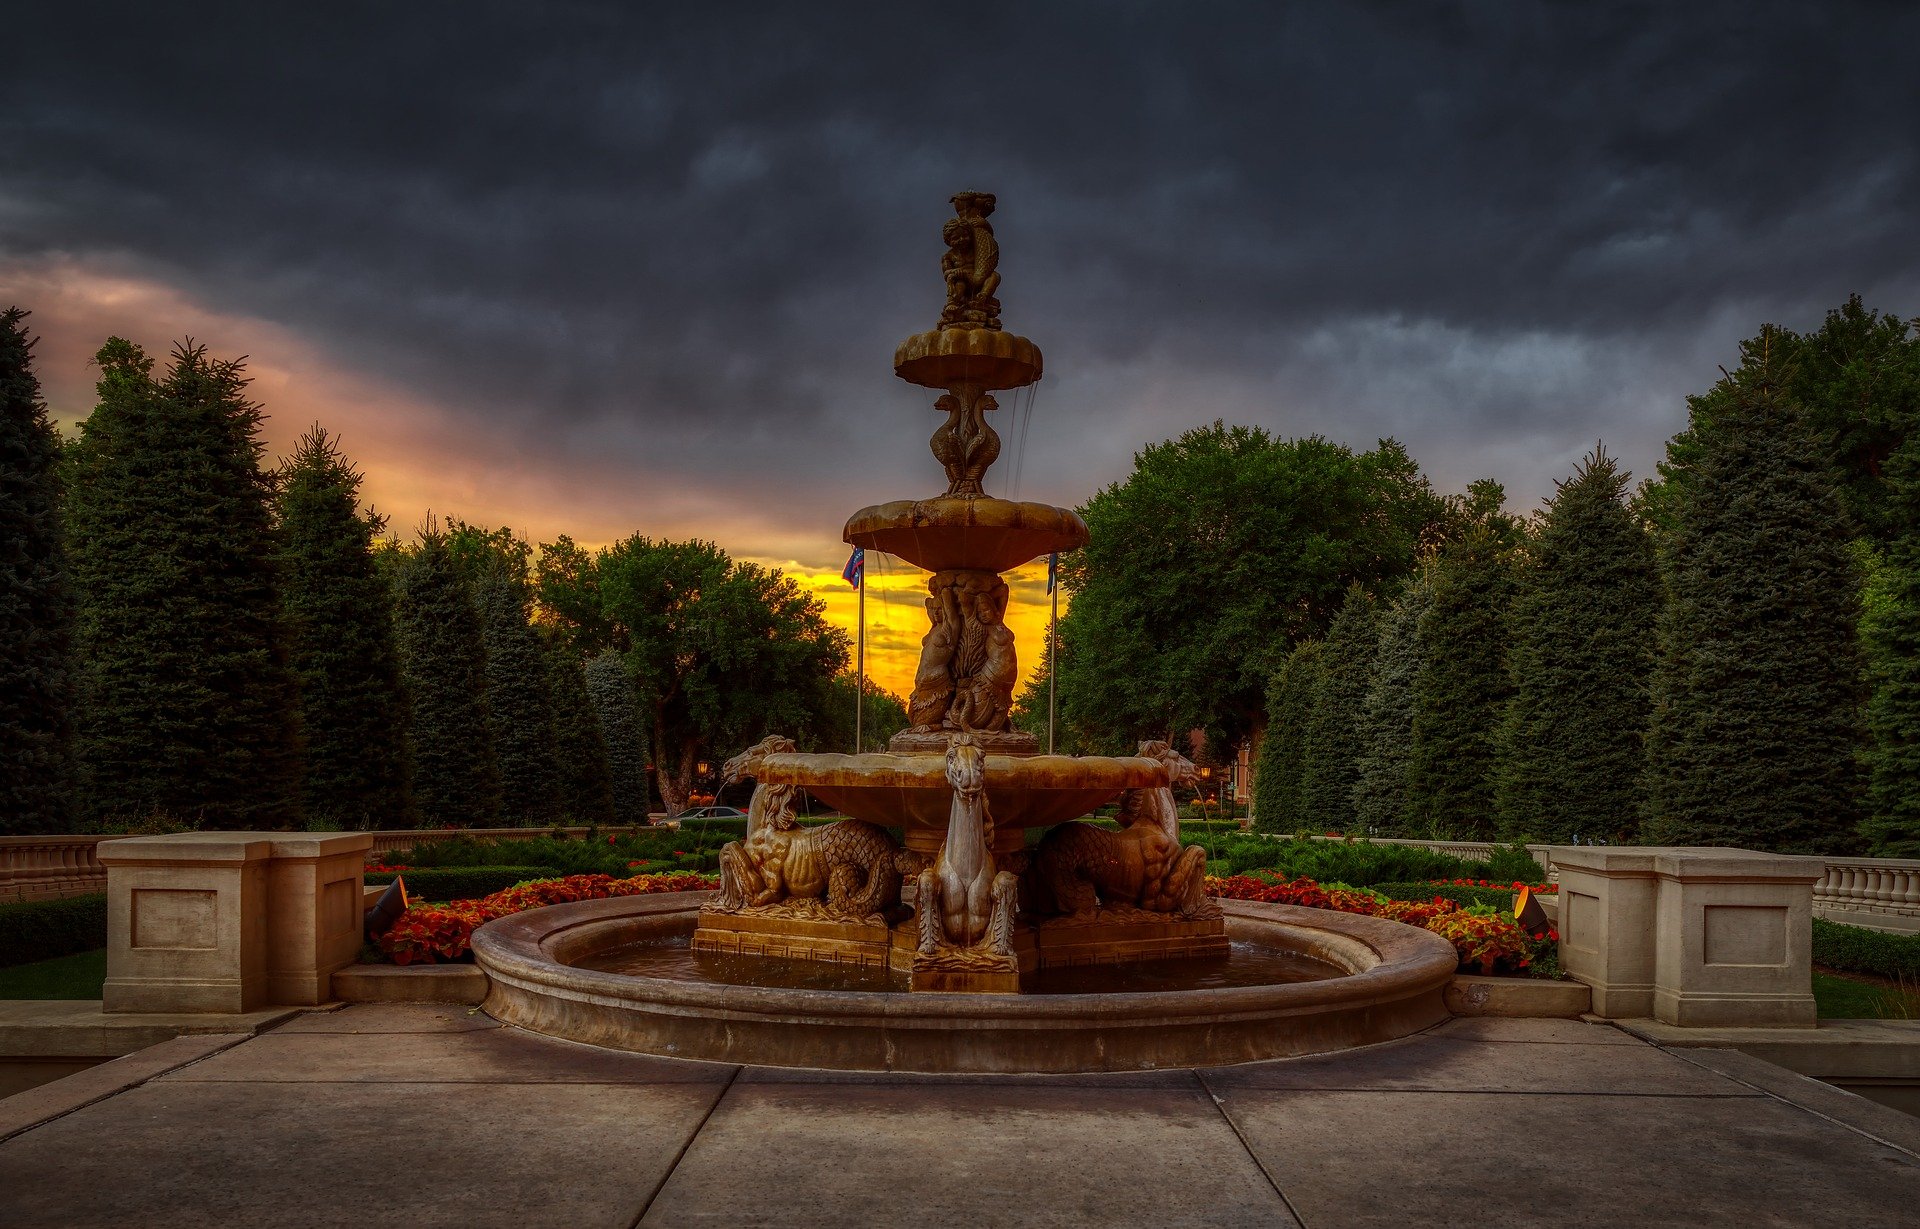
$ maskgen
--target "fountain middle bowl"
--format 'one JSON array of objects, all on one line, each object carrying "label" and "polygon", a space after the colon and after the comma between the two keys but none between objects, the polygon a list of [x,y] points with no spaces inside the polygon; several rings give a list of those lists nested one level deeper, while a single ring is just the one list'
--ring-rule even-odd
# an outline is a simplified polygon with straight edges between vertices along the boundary
[{"label": "fountain middle bowl", "polygon": [[1019,995],[794,989],[624,974],[581,967],[580,962],[637,942],[672,940],[691,931],[708,893],[677,893],[576,902],[537,909],[491,921],[474,933],[473,950],[491,985],[483,1009],[497,1019],[544,1034],[616,1049],[691,1059],[807,1068],[989,1073],[1071,1073],[1228,1064],[1325,1052],[1405,1037],[1448,1018],[1443,994],[1459,960],[1452,944],[1430,932],[1384,919],[1276,904],[1222,900],[1230,938],[1292,951],[1345,971],[1323,980],[1188,990]]},{"label": "fountain middle bowl", "polygon": [[[800,786],[843,813],[881,826],[917,830],[945,830],[953,792],[945,777],[945,756],[936,754],[867,753],[861,755],[782,753],[763,756],[754,769],[758,781]],[[1049,826],[1086,815],[1130,789],[1166,786],[1168,769],[1161,761],[1142,757],[1005,756],[989,754],[984,761],[988,806],[996,831]]]}]

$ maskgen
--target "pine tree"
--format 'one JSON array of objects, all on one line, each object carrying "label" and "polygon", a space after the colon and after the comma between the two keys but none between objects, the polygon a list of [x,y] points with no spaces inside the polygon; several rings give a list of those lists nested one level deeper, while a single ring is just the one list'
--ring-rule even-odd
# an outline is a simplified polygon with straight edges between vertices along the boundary
[{"label": "pine tree", "polygon": [[75,637],[80,687],[77,732],[83,816],[96,824],[159,816],[221,828],[286,828],[299,822],[298,700],[276,588],[270,480],[260,469],[260,407],[245,400],[242,364],[211,359],[202,346],[180,345],[164,380],[153,379],[152,362],[137,346],[116,337],[98,353],[100,401],[73,452],[68,528],[78,610]]},{"label": "pine tree", "polygon": [[1838,852],[1850,844],[1863,809],[1860,764],[1862,673],[1856,637],[1859,597],[1857,566],[1849,548],[1847,519],[1834,487],[1823,444],[1785,390],[1770,330],[1743,347],[1743,364],[1718,387],[1720,410],[1698,424],[1665,555],[1667,604],[1661,616],[1648,747],[1649,841],[1662,844],[1723,845],[1782,851]]},{"label": "pine tree", "polygon": [[1431,583],[1424,573],[1416,573],[1383,616],[1373,678],[1362,711],[1359,739],[1361,751],[1354,796],[1355,819],[1364,832],[1405,837],[1415,831],[1408,777],[1414,711],[1413,684],[1425,655],[1418,633],[1420,619],[1432,602]]},{"label": "pine tree", "polygon": [[1362,749],[1360,738],[1362,710],[1372,682],[1374,657],[1379,643],[1379,612],[1370,594],[1356,585],[1348,589],[1345,601],[1331,621],[1320,658],[1320,673],[1305,734],[1301,798],[1305,827],[1318,832],[1349,832],[1355,827],[1354,792]]},{"label": "pine tree", "polygon": [[279,518],[279,565],[306,742],[304,789],[307,822],[316,829],[405,828],[412,824],[406,753],[406,709],[396,646],[391,588],[376,566],[373,547],[385,520],[359,511],[357,497],[361,476],[323,429],[317,426],[304,435],[281,470],[277,503]]},{"label": "pine tree", "polygon": [[556,796],[565,821],[574,824],[601,824],[614,822],[613,799],[607,749],[593,701],[588,694],[584,669],[578,653],[563,639],[556,637],[546,646],[549,694],[553,708],[556,769]]},{"label": "pine tree", "polygon": [[489,827],[499,823],[500,786],[488,725],[485,695],[485,651],[479,616],[469,587],[448,546],[446,536],[430,521],[420,532],[418,545],[402,557],[397,566],[395,612],[396,636],[410,711],[408,727],[415,802],[421,821],[428,826]]},{"label": "pine tree", "polygon": [[59,463],[62,445],[41,398],[22,308],[0,311],[0,835],[64,831],[70,826],[72,777],[73,610],[61,524]]},{"label": "pine tree", "polygon": [[[1870,812],[1861,824],[1860,835],[1874,857],[1920,858],[1920,519],[1915,530],[1897,535],[1875,561],[1865,591],[1860,630],[1872,689],[1866,720],[1874,742],[1870,750]],[[1904,447],[1889,467],[1907,469],[1913,464]]]},{"label": "pine tree", "polygon": [[608,760],[616,823],[647,823],[648,812],[647,751],[639,721],[638,694],[621,653],[608,649],[589,660],[586,666],[586,685],[598,714]]},{"label": "pine tree", "polygon": [[1271,680],[1267,694],[1266,723],[1256,762],[1254,798],[1255,827],[1264,832],[1292,832],[1304,829],[1301,793],[1305,756],[1305,736],[1319,679],[1322,644],[1318,641],[1305,641],[1295,646]]},{"label": "pine tree", "polygon": [[1621,840],[1637,832],[1643,810],[1644,736],[1648,718],[1654,624],[1661,599],[1652,541],[1623,503],[1629,477],[1598,447],[1556,491],[1532,550],[1513,611],[1514,640],[1509,666],[1514,689],[1498,741],[1495,800],[1500,837],[1565,843],[1575,838]]},{"label": "pine tree", "polygon": [[1416,630],[1425,651],[1413,681],[1413,718],[1407,777],[1417,831],[1438,839],[1485,839],[1493,833],[1493,769],[1496,734],[1510,689],[1506,666],[1507,621],[1513,588],[1513,558],[1509,541],[1498,525],[1478,525],[1441,551],[1432,570],[1432,599]]},{"label": "pine tree", "polygon": [[486,696],[489,724],[501,785],[503,818],[508,825],[542,826],[554,823],[559,813],[552,702],[548,690],[547,667],[537,634],[530,620],[530,593],[523,570],[517,572],[506,558],[495,557],[484,563],[474,584],[486,648]]}]

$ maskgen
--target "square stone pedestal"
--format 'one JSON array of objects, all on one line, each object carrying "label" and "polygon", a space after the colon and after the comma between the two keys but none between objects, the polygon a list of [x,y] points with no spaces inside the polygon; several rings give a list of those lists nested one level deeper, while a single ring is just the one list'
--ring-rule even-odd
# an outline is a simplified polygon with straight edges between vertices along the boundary
[{"label": "square stone pedestal", "polygon": [[267,1005],[267,866],[272,850],[272,834],[250,833],[193,833],[103,841],[96,856],[108,871],[108,972],[103,989],[103,1010],[110,1012],[241,1013]]},{"label": "square stone pedestal", "polygon": [[811,960],[881,970],[889,968],[890,938],[888,926],[866,922],[807,918],[778,913],[732,913],[702,908],[692,942],[695,952]]},{"label": "square stone pedestal", "polygon": [[238,1013],[270,1005],[311,1005],[329,1000],[331,972],[352,962],[360,946],[364,855],[374,840],[371,833],[296,834],[261,832],[204,832],[111,840],[100,843],[97,856],[108,873],[109,913],[108,973],[103,990],[103,1009],[110,1012]]},{"label": "square stone pedestal", "polygon": [[942,947],[929,956],[918,951],[919,931],[917,918],[911,918],[895,926],[892,937],[892,969],[908,974],[911,992],[1019,994],[1021,976],[1038,967],[1035,937],[1031,927],[1017,924],[1012,931],[1012,956],[996,957],[982,949],[958,949]]},{"label": "square stone pedestal", "polygon": [[365,859],[374,839],[371,833],[275,834],[268,866],[268,930],[267,983],[268,1001],[277,1005],[312,1005],[330,1001],[332,973],[355,962],[363,940],[363,882]]},{"label": "square stone pedestal", "polygon": [[1551,855],[1560,872],[1560,959],[1568,974],[1593,988],[1593,1013],[1609,1018],[1647,1018],[1688,1027],[1814,1027],[1815,1007],[1811,991],[1811,890],[1824,872],[1823,860],[1708,847],[1555,847]]}]

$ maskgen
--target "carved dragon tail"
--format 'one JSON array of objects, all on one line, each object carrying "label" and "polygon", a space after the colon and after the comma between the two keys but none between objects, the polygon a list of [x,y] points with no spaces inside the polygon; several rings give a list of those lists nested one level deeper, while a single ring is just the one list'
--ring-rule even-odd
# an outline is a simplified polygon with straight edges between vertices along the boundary
[{"label": "carved dragon tail", "polygon": [[937,949],[942,930],[940,912],[938,876],[929,868],[920,872],[915,906],[918,914],[919,932],[918,950],[922,954],[930,955]]},{"label": "carved dragon tail", "polygon": [[1013,926],[1018,894],[1018,876],[1010,871],[1001,871],[995,877],[992,888],[993,906],[987,938],[990,951],[997,955],[1011,956]]}]

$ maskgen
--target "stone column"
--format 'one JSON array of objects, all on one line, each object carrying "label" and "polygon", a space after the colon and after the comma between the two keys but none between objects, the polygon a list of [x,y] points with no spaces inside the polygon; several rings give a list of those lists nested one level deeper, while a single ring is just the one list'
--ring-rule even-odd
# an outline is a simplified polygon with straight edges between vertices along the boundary
[{"label": "stone column", "polygon": [[108,973],[103,992],[103,1010],[114,1012],[240,1013],[271,1005],[309,1005],[329,1000],[331,972],[351,962],[359,947],[364,854],[373,841],[370,833],[201,832],[104,841],[97,854],[107,871],[109,900]]},{"label": "stone column", "polygon": [[1551,857],[1560,869],[1560,957],[1568,974],[1592,987],[1594,1014],[1609,1018],[1652,1018],[1674,1025],[1705,1027],[1813,1027],[1816,1013],[1811,990],[1811,911],[1813,886],[1825,872],[1823,860],[1725,848],[1601,847],[1554,847]]}]

